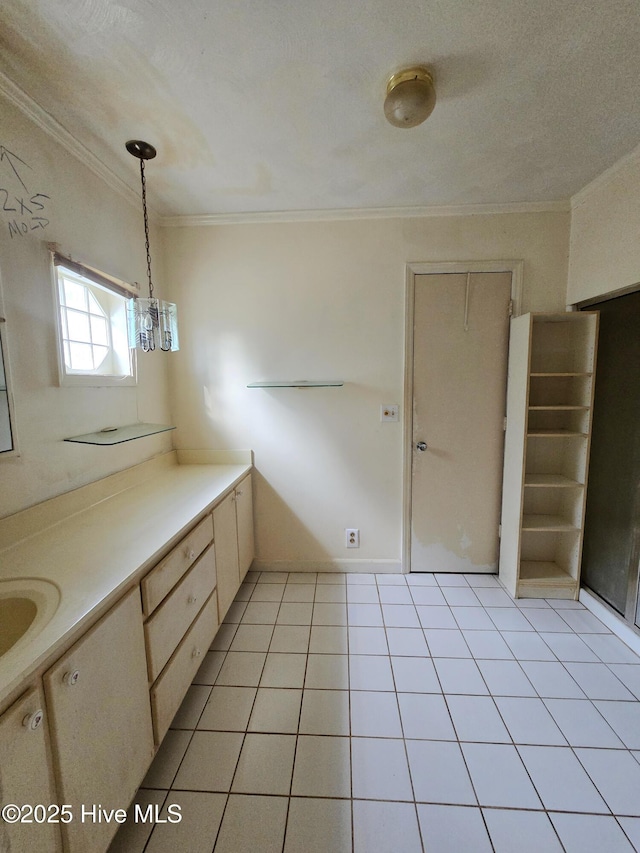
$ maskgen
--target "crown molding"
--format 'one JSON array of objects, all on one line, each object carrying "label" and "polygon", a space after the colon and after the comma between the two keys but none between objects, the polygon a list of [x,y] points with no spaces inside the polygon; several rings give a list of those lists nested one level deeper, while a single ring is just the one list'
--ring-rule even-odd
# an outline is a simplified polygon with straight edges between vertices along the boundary
[{"label": "crown molding", "polygon": [[139,205],[139,194],[105,164],[5,74],[0,70],[0,92],[11,102],[30,120],[43,131],[51,137],[129,203]]},{"label": "crown molding", "polygon": [[[570,200],[560,200],[545,202],[524,202],[489,204],[471,204],[428,206],[307,210],[230,213],[191,215],[153,216],[157,223],[162,227],[193,227],[234,224],[286,223],[323,221],[401,218],[449,217],[570,211],[578,198],[604,179],[611,171],[621,167],[622,162],[638,154],[640,147],[591,183]],[[139,193],[130,186],[4,73],[0,70],[0,92],[40,129],[51,137],[129,203],[139,206]]]},{"label": "crown molding", "polygon": [[584,203],[592,193],[614,181],[618,174],[627,168],[635,165],[640,167],[640,144],[637,147],[614,163],[613,165],[597,176],[571,197],[571,208],[572,210]]},{"label": "crown molding", "polygon": [[158,224],[162,227],[197,227],[217,225],[308,222],[317,221],[375,219],[401,218],[450,217],[523,213],[558,212],[570,212],[570,200],[493,204],[477,204],[441,206],[399,207],[283,211],[164,216],[158,218]]}]

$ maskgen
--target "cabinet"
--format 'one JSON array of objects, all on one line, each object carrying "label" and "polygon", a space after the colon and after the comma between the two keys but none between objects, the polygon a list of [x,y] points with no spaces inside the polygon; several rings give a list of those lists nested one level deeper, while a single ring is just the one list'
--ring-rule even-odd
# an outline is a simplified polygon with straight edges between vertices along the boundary
[{"label": "cabinet", "polygon": [[250,474],[241,481],[236,489],[223,500],[213,511],[214,538],[218,579],[218,603],[219,621],[222,622],[254,558],[253,506],[252,501],[252,480]]},{"label": "cabinet", "polygon": [[[44,712],[44,698],[40,686],[30,690],[0,717],[0,788],[2,804],[40,804],[47,805],[56,803],[50,758],[46,720]],[[0,850],[15,853],[57,853],[61,848],[59,824],[51,823],[8,824],[0,821]]]},{"label": "cabinet", "polygon": [[[54,636],[44,650],[36,645],[27,668],[9,673],[0,685],[0,798],[4,804],[69,804],[63,817],[74,816],[71,823],[0,824],[0,853],[104,853],[118,827],[113,811],[128,808],[219,627],[213,513],[225,494],[232,512],[220,528],[220,546],[232,599],[253,558],[253,524],[250,480],[246,464],[176,466],[163,463],[155,479],[136,494],[138,471],[81,489],[70,510],[66,495],[60,503],[34,508],[15,528],[10,518],[0,524],[2,548],[11,543],[11,565],[2,564],[3,577],[21,565],[27,575],[41,571],[60,587],[61,599]],[[96,558],[87,572],[86,554]],[[102,591],[102,601],[96,598],[95,587]]]},{"label": "cabinet", "polygon": [[253,509],[252,482],[252,476],[248,475],[235,490],[236,518],[238,546],[239,580],[241,584],[253,561],[255,554]]},{"label": "cabinet", "polygon": [[44,682],[60,802],[73,805],[74,821],[62,826],[65,849],[71,853],[103,853],[119,825],[114,822],[82,821],[82,804],[99,805],[106,810],[127,808],[133,797],[151,761],[154,751],[139,586],[128,593],[44,675]]},{"label": "cabinet", "polygon": [[596,311],[559,314],[526,314],[511,320],[500,554],[500,580],[513,597],[578,598],[593,398],[598,319]]}]

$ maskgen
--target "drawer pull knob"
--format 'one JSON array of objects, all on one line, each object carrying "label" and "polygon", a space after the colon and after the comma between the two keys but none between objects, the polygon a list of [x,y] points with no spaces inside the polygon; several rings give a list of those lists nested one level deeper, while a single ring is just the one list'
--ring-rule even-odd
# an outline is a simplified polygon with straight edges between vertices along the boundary
[{"label": "drawer pull knob", "polygon": [[195,550],[191,548],[187,548],[185,552],[185,557],[186,555],[187,559],[192,560],[195,558]]},{"label": "drawer pull knob", "polygon": [[201,650],[197,647],[193,649],[192,653],[192,657],[195,658],[199,658],[201,655]]},{"label": "drawer pull knob", "polygon": [[239,489],[237,490],[236,491],[236,497],[239,498],[242,496],[243,492],[243,491]]},{"label": "drawer pull knob", "polygon": [[193,595],[189,595],[187,602],[189,604],[193,604],[197,602],[197,597]]},{"label": "drawer pull knob", "polygon": [[38,729],[42,723],[44,717],[44,713],[42,709],[38,709],[32,713],[28,714],[24,717],[22,722],[23,726],[27,728],[31,731],[34,731]]},{"label": "drawer pull knob", "polygon": [[63,675],[63,682],[69,686],[73,686],[77,684],[80,676],[79,670],[76,670],[67,672]]}]

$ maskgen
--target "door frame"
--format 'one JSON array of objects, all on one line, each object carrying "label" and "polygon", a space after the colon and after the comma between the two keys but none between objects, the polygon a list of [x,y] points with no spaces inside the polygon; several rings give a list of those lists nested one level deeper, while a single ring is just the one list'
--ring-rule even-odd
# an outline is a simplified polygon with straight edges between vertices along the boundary
[{"label": "door frame", "polygon": [[403,473],[402,549],[401,558],[402,572],[408,574],[411,570],[411,525],[413,437],[413,371],[414,315],[416,276],[426,274],[455,274],[505,272],[511,272],[511,286],[512,316],[518,316],[521,312],[524,260],[510,260],[441,262],[408,262],[405,266],[405,325],[404,390]]}]

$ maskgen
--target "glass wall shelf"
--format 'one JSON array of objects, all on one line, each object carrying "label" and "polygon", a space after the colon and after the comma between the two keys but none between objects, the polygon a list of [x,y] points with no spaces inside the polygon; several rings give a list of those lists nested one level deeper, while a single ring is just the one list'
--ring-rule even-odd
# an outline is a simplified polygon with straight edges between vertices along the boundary
[{"label": "glass wall shelf", "polygon": [[286,387],[297,388],[328,387],[342,387],[344,383],[343,380],[269,380],[267,381],[254,382],[247,385],[247,388],[282,388]]},{"label": "glass wall shelf", "polygon": [[113,445],[168,431],[174,430],[176,427],[168,425],[140,423],[114,428],[105,428],[99,431],[82,435],[66,438],[63,440],[67,442],[96,445]]}]

